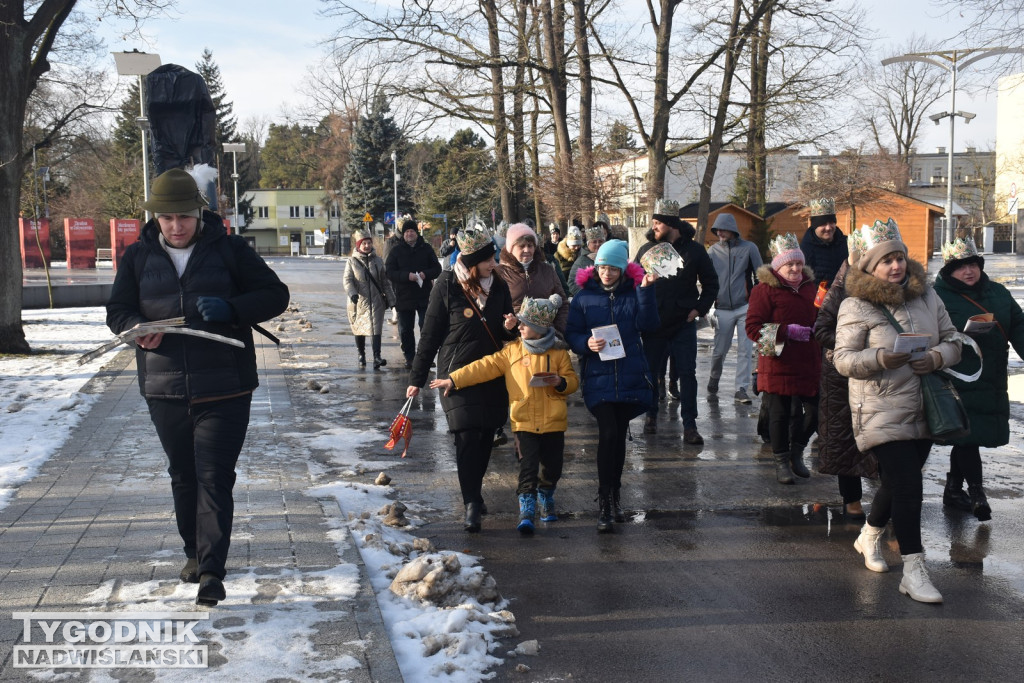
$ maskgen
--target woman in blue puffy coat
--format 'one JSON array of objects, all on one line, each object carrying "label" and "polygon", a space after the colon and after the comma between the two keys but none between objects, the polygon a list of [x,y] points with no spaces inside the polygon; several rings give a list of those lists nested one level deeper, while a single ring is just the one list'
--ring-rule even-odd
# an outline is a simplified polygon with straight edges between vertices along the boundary
[{"label": "woman in blue puffy coat", "polygon": [[[630,420],[646,412],[655,402],[653,381],[642,346],[640,333],[656,330],[660,324],[654,289],[649,286],[656,278],[656,274],[646,274],[638,264],[629,262],[626,242],[612,239],[599,248],[594,267],[580,269],[576,275],[580,289],[571,302],[566,332],[567,341],[580,358],[582,391],[586,406],[597,418],[599,433],[597,456],[600,510],[597,528],[599,532],[612,532],[612,521],[625,522],[620,505],[621,476],[625,459],[625,441]],[[625,356],[602,361],[600,353],[607,350],[607,340],[594,335],[594,328],[616,325]]]}]

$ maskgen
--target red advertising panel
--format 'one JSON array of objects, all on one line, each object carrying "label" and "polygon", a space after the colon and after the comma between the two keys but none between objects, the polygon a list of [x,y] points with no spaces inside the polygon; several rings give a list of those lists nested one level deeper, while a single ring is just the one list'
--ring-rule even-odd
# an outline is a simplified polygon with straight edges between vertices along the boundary
[{"label": "red advertising panel", "polygon": [[[37,221],[22,218],[19,219],[21,254],[23,268],[44,268],[44,262],[39,250],[39,245],[41,244],[46,264],[50,264],[51,256],[50,251],[49,220],[44,218]],[[37,244],[36,235],[37,231],[40,244]]]},{"label": "red advertising panel", "polygon": [[233,232],[230,219],[225,218],[223,221],[227,234],[229,235],[233,234]]},{"label": "red advertising panel", "polygon": [[141,225],[139,220],[131,219],[111,219],[110,224],[111,233],[110,238],[112,252],[113,268],[116,270],[126,248],[130,245],[138,240],[140,233]]},{"label": "red advertising panel", "polygon": [[64,230],[67,258],[67,269],[94,269],[96,264],[96,255],[94,221],[90,219],[64,218]]}]

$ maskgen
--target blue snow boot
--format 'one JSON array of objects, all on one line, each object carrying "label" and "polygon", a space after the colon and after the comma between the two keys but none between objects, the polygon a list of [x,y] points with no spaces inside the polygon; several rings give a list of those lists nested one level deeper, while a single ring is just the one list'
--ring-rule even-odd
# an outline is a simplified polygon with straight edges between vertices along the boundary
[{"label": "blue snow boot", "polygon": [[531,535],[534,531],[534,519],[536,511],[536,494],[530,493],[519,494],[520,520],[517,526],[518,531],[524,535]]},{"label": "blue snow boot", "polygon": [[559,520],[556,513],[554,497],[555,487],[549,488],[538,488],[538,495],[540,506],[541,521],[546,522],[553,522]]}]

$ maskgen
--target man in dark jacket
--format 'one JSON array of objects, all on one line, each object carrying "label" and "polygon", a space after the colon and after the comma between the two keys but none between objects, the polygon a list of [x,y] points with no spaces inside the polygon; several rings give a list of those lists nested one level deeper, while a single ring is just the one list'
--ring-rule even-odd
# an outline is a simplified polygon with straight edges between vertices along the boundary
[{"label": "man in dark jacket", "polygon": [[442,272],[441,265],[432,247],[425,242],[420,234],[417,222],[407,218],[402,225],[402,241],[393,247],[386,258],[385,265],[388,278],[394,283],[401,349],[404,355],[406,368],[411,368],[416,349],[415,327],[418,314],[418,328],[422,329],[433,282]]},{"label": "man in dark jacket", "polygon": [[[680,407],[684,430],[684,440],[687,444],[698,445],[704,442],[696,427],[697,405],[696,356],[697,351],[696,318],[707,315],[718,294],[719,282],[713,263],[702,245],[694,241],[695,229],[678,217],[678,203],[670,200],[658,199],[652,217],[652,225],[655,241],[640,248],[636,260],[640,263],[644,254],[659,243],[669,243],[680,256],[683,266],[672,276],[659,277],[655,283],[660,325],[657,331],[644,334],[643,341],[648,364],[656,377],[663,377],[669,355],[673,358],[679,377]],[[644,429],[645,433],[655,433],[657,429],[657,405],[647,413]]]},{"label": "man in dark jacket", "polygon": [[801,242],[801,248],[806,260],[806,265],[812,269],[817,282],[825,282],[829,286],[842,264],[849,255],[846,235],[838,229],[834,199],[823,198],[810,201],[810,225]]},{"label": "man in dark jacket", "polygon": [[139,385],[167,458],[176,518],[187,561],[179,576],[183,582],[199,584],[196,604],[215,605],[226,597],[223,582],[232,526],[234,469],[247,432],[252,392],[258,385],[257,365],[251,327],[283,313],[289,301],[289,289],[241,237],[227,235],[220,217],[203,209],[208,204],[190,175],[181,169],[170,169],[153,181],[151,197],[142,206],[156,215],[144,228],[139,241],[127,248],[118,269],[107,306],[107,325],[116,335],[147,322],[183,317],[188,328],[210,332],[238,341],[240,346],[182,334],[153,333],[138,337],[135,343]]}]

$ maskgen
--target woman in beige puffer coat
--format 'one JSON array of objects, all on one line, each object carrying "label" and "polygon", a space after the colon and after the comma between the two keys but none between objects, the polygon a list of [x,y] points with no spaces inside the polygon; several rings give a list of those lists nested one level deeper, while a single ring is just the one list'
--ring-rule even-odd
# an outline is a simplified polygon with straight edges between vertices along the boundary
[{"label": "woman in beige puffer coat", "polygon": [[[923,405],[919,376],[958,364],[962,345],[940,298],[927,283],[923,266],[908,259],[895,222],[890,219],[886,224],[879,221],[854,233],[855,246],[862,252],[857,268],[849,270],[845,285],[848,295],[839,308],[834,357],[835,368],[849,379],[849,396],[855,440],[861,451],[873,450],[878,460],[880,481],[867,522],[854,545],[871,571],[889,571],[880,549],[880,536],[891,517],[904,564],[904,574],[899,590],[922,602],[942,602],[942,596],[931,583],[925,569],[920,523],[923,489],[922,470],[932,444]],[[883,306],[898,322],[904,331],[929,335],[925,357],[911,361],[909,354],[893,352],[898,332],[882,310]]]},{"label": "woman in beige puffer coat", "polygon": [[349,299],[347,313],[357,347],[359,366],[366,367],[365,338],[370,335],[373,357],[373,367],[379,369],[387,364],[381,355],[382,328],[386,310],[394,305],[396,300],[390,279],[386,275],[384,263],[375,252],[371,236],[358,230],[352,235],[353,251],[347,261],[343,277],[346,294]]}]

